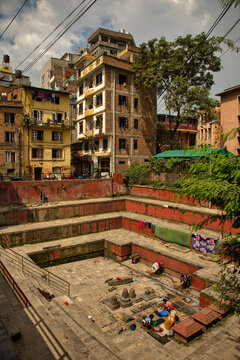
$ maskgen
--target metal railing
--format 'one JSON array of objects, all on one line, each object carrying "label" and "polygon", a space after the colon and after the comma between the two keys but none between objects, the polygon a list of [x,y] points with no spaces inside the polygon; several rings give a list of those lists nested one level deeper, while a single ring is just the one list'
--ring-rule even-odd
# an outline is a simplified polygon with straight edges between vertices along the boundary
[{"label": "metal railing", "polygon": [[68,295],[70,298],[70,283],[45,269],[40,268],[34,263],[28,259],[18,253],[12,249],[6,249],[0,248],[0,256],[5,256],[10,263],[20,268],[24,274],[40,280],[46,283],[48,286],[57,291],[61,294]]}]

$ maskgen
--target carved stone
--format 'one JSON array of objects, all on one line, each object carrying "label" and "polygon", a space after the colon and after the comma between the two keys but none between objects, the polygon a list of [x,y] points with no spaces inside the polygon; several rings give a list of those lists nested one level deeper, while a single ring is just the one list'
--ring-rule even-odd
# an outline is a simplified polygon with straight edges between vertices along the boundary
[{"label": "carved stone", "polygon": [[122,292],[122,296],[119,301],[122,308],[126,308],[132,306],[133,304],[131,300],[127,289],[125,287]]},{"label": "carved stone", "polygon": [[116,296],[113,296],[110,301],[108,305],[111,310],[116,310],[116,309],[120,308],[120,303],[118,301]]},{"label": "carved stone", "polygon": [[135,299],[136,297],[135,289],[131,288],[129,293],[130,295],[130,297],[131,299]]}]

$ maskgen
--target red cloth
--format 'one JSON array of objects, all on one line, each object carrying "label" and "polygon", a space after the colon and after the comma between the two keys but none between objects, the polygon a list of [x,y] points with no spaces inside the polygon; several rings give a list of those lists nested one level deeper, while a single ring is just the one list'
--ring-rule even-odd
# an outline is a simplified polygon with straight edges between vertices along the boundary
[{"label": "red cloth", "polygon": [[141,229],[142,231],[143,227],[143,221],[141,219],[139,222],[139,229]]}]

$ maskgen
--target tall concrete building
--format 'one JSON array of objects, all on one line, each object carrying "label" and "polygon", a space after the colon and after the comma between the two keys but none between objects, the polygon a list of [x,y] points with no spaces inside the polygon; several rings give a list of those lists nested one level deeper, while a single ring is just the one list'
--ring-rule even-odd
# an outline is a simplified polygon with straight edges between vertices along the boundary
[{"label": "tall concrete building", "polygon": [[102,176],[114,173],[123,173],[133,164],[143,164],[148,162],[150,156],[155,155],[156,119],[156,95],[154,91],[145,91],[134,85],[134,75],[132,65],[136,58],[138,50],[131,34],[121,30],[117,32],[100,28],[88,38],[89,48],[83,53],[80,59],[76,62],[78,91],[77,92],[77,143],[75,144],[74,163],[76,175],[80,175],[85,172],[92,173],[101,173]]},{"label": "tall concrete building", "polygon": [[[223,136],[232,130],[240,127],[240,85],[238,85],[233,87],[226,89],[222,92],[216,95],[221,97],[221,114],[220,119]],[[240,132],[239,130],[234,138],[229,137],[225,143],[227,150],[238,156],[240,155]]]}]

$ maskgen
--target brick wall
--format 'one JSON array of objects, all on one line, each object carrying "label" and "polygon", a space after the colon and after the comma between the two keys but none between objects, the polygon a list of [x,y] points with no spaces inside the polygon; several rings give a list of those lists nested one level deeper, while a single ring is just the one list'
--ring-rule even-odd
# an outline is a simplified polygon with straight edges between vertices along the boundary
[{"label": "brick wall", "polygon": [[[98,198],[111,196],[117,194],[125,194],[126,192],[121,175],[117,175],[110,179],[97,179],[53,181],[35,181],[13,182],[0,182],[0,206],[14,205],[19,204],[33,204],[41,202],[41,196],[42,186],[44,186],[44,192],[49,202],[54,202],[70,200],[75,200],[89,198]],[[116,190],[116,193],[112,192]]]}]

